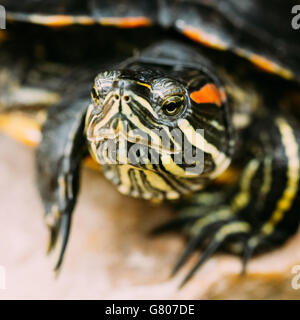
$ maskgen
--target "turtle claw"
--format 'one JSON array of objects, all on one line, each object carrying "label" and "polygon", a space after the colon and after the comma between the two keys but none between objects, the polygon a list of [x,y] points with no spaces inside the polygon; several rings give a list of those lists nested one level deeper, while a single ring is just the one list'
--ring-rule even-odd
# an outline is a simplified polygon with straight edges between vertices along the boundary
[{"label": "turtle claw", "polygon": [[179,259],[175,265],[171,274],[171,276],[175,276],[175,275],[181,268],[186,262],[190,256],[194,251],[199,243],[200,240],[199,237],[196,237],[191,239],[186,248]]},{"label": "turtle claw", "polygon": [[199,268],[215,253],[218,248],[222,243],[222,242],[215,240],[210,243],[208,247],[207,247],[198,261],[195,265],[185,277],[181,283],[179,287],[180,288],[182,288],[192,277]]},{"label": "turtle claw", "polygon": [[[172,273],[173,277],[182,267],[187,261],[193,252],[199,247],[201,243],[205,243],[209,240],[208,244],[204,250],[202,255],[196,264],[186,276],[180,285],[180,289],[188,282],[199,268],[231,237],[236,235],[245,236],[245,235],[249,238],[251,227],[248,223],[242,220],[234,219],[229,217],[228,219],[224,221],[216,220],[210,224],[209,224],[204,227],[200,228],[199,232],[192,237],[185,250],[179,259],[174,268]],[[247,260],[245,260],[245,266],[248,259],[252,256],[252,251],[247,251]],[[213,231],[213,236],[209,239],[209,235]]]},{"label": "turtle claw", "polygon": [[49,254],[54,251],[55,251],[55,256],[56,256],[55,260],[55,264],[54,271],[58,271],[63,261],[63,258],[64,254],[67,244],[70,231],[71,219],[71,214],[66,213],[57,217],[52,225],[48,225],[50,230],[50,237],[48,245],[47,254]]},{"label": "turtle claw", "polygon": [[63,260],[64,254],[67,244],[70,231],[71,217],[70,215],[64,215],[62,218],[59,232],[55,247],[56,252],[58,253],[58,257],[56,261],[57,261],[54,268],[55,271],[58,271],[61,265]]},{"label": "turtle claw", "polygon": [[[242,262],[241,275],[246,275],[246,268],[251,257],[259,251],[266,249],[266,245],[272,244],[276,238],[276,233],[273,233],[267,236],[259,232],[253,232],[250,223],[238,218],[228,218],[228,221],[216,221],[208,225],[204,228],[200,229],[190,225],[191,229],[196,228],[192,233],[194,235],[176,264],[171,275],[173,276],[178,272],[187,261],[191,255],[200,245],[202,242],[206,246],[201,256],[198,261],[185,277],[179,287],[182,288],[193,276],[200,267],[221,247],[228,244],[240,244],[243,238],[244,243],[239,252],[242,256]],[[210,239],[209,234],[213,233]],[[194,232],[198,230],[198,233]],[[232,238],[234,235],[234,241]],[[236,251],[231,251],[236,253]]]}]

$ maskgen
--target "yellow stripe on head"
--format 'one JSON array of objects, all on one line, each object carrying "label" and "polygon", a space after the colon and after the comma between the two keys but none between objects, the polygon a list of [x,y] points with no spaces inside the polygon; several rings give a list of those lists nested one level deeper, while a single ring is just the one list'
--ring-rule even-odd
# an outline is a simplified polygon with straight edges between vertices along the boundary
[{"label": "yellow stripe on head", "polygon": [[211,174],[211,177],[214,178],[221,174],[230,164],[230,160],[224,153],[217,149],[217,147],[210,143],[200,134],[196,131],[194,129],[191,125],[188,120],[184,119],[179,119],[177,122],[179,127],[186,137],[191,145],[202,150],[204,152],[211,155],[214,161],[216,168]]}]

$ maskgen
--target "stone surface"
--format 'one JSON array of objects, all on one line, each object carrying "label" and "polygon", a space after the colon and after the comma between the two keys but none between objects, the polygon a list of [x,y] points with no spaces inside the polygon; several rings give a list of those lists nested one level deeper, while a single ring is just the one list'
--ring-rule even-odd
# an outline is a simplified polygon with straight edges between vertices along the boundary
[{"label": "stone surface", "polygon": [[247,277],[239,276],[240,266],[240,259],[226,255],[218,255],[209,260],[190,282],[181,290],[177,289],[180,282],[197,257],[197,253],[181,272],[174,278],[170,279],[169,275],[173,265],[184,246],[185,240],[177,234],[166,235],[153,238],[149,236],[149,230],[170,218],[173,214],[165,207],[156,207],[146,202],[128,198],[119,194],[112,185],[97,172],[87,169],[82,171],[82,188],[75,212],[69,245],[62,270],[56,279],[52,271],[53,260],[45,255],[47,232],[42,219],[42,207],[34,183],[33,151],[0,134],[0,265],[4,266],[6,271],[6,290],[0,289],[0,299],[185,299],[247,299],[251,298],[300,299],[300,290],[292,289],[292,267],[300,264],[300,234],[294,237],[282,248],[252,260],[249,265]]}]

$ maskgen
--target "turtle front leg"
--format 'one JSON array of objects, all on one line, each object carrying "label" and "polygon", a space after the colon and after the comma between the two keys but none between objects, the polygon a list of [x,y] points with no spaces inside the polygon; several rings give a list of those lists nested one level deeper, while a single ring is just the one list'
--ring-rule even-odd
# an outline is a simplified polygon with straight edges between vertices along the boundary
[{"label": "turtle front leg", "polygon": [[235,254],[243,255],[243,267],[241,271],[245,271],[246,263],[253,254],[269,249],[284,242],[288,237],[296,232],[298,228],[300,214],[297,206],[300,200],[299,191],[300,169],[300,138],[299,129],[289,120],[279,114],[267,122],[263,118],[254,120],[253,124],[245,132],[242,140],[246,142],[240,155],[245,161],[242,172],[237,184],[230,190],[220,191],[214,194],[201,193],[184,203],[180,210],[179,215],[176,219],[158,229],[158,231],[164,231],[180,227],[190,238],[187,248],[181,256],[174,269],[173,275],[183,266],[194,250],[201,247],[203,251],[198,261],[183,281],[182,285],[186,283],[206,260],[219,249],[225,249]]},{"label": "turtle front leg", "polygon": [[42,130],[42,140],[36,152],[36,171],[37,181],[45,212],[45,220],[50,232],[50,239],[48,248],[48,252],[55,250],[57,254],[56,261],[55,270],[58,270],[61,265],[69,236],[72,213],[76,202],[79,185],[79,173],[82,160],[85,153],[84,126],[84,119],[87,103],[86,99],[80,100],[76,102],[65,101],[61,104],[51,108]]}]

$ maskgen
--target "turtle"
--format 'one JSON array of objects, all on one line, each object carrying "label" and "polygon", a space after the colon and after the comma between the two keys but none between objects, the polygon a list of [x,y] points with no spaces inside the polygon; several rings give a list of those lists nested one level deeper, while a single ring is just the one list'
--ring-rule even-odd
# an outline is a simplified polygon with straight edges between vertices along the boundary
[{"label": "turtle", "polygon": [[[7,10],[8,28],[20,24],[23,32],[37,30],[36,35],[42,34],[42,43],[26,61],[30,61],[22,71],[17,63],[8,63],[12,55],[5,56],[0,65],[7,66],[5,79],[21,78],[19,90],[30,87],[28,103],[2,85],[1,113],[10,113],[16,109],[31,110],[29,105],[45,111],[46,117],[42,117],[41,140],[36,151],[36,170],[38,187],[45,210],[45,220],[50,232],[49,251],[57,251],[56,271],[60,268],[69,237],[72,215],[79,189],[80,169],[84,159],[89,155],[122,194],[158,203],[167,202],[176,207],[177,217],[154,230],[155,234],[177,230],[184,232],[190,238],[187,247],[174,268],[173,275],[183,266],[192,253],[199,248],[203,250],[202,255],[183,281],[183,286],[210,256],[220,249],[243,256],[243,273],[251,256],[282,244],[297,231],[299,224],[300,135],[299,120],[290,111],[299,104],[299,99],[288,99],[299,92],[300,67],[298,34],[291,29],[289,17],[292,8],[298,1],[273,1],[271,10],[269,1],[201,0],[115,1],[113,5],[107,1],[28,1],[1,1]],[[52,55],[61,62],[58,68],[45,62],[43,51],[49,52],[49,42]],[[62,37],[64,46],[58,45],[57,37]],[[217,183],[227,173],[226,183]],[[137,38],[137,28],[142,28]]]}]

